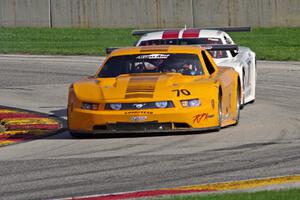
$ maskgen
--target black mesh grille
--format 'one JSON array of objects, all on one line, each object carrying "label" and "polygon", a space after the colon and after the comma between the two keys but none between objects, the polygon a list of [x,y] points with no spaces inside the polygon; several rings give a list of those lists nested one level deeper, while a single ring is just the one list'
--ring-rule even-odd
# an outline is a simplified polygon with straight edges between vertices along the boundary
[{"label": "black mesh grille", "polygon": [[156,130],[171,130],[172,128],[172,123],[162,123],[152,122],[149,122],[145,123],[121,123],[111,124],[107,124],[107,128],[108,130],[125,131],[139,131]]}]

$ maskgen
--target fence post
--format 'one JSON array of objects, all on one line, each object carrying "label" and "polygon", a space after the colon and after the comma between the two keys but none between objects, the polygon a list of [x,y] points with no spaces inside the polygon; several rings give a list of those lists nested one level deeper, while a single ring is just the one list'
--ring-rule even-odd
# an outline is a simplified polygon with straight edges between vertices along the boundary
[{"label": "fence post", "polygon": [[49,12],[49,28],[52,28],[53,24],[52,23],[52,0],[48,0]]}]

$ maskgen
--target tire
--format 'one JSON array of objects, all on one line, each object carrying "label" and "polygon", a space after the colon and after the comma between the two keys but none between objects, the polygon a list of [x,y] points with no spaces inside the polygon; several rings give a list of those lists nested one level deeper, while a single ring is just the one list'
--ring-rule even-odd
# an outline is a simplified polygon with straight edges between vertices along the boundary
[{"label": "tire", "polygon": [[250,102],[247,103],[252,104],[255,102],[255,99],[251,100]]},{"label": "tire", "polygon": [[244,98],[243,101],[240,97],[240,109],[241,111],[244,107]]},{"label": "tire", "polygon": [[236,104],[236,121],[234,125],[238,125],[240,116],[241,103],[240,98],[241,94],[240,93],[240,88],[239,84],[237,89]]},{"label": "tire", "polygon": [[[244,94],[242,99],[241,96],[241,92],[239,98],[240,100],[240,109],[241,111],[244,107],[245,103],[245,96]],[[244,73],[244,69],[243,71],[243,93],[245,90],[245,84]],[[239,90],[241,91],[241,86],[239,83]]]},{"label": "tire", "polygon": [[216,131],[220,131],[221,130],[222,120],[222,97],[221,93],[219,93],[218,98],[218,125],[216,129]]},{"label": "tire", "polygon": [[92,138],[92,134],[85,133],[81,133],[73,132],[69,131],[70,135],[74,138],[81,139],[87,139]]},{"label": "tire", "polygon": [[253,104],[255,101],[256,90],[257,78],[257,62],[255,58],[255,70],[254,68],[255,72],[255,83],[254,88],[255,90],[254,99],[249,102],[251,104]]}]

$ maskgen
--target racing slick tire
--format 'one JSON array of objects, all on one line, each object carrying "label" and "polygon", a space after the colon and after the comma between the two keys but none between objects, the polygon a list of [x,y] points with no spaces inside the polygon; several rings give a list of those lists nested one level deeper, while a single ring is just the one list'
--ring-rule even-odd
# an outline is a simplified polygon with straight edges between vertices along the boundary
[{"label": "racing slick tire", "polygon": [[87,139],[92,138],[93,135],[92,134],[84,133],[73,132],[69,131],[70,135],[74,138],[81,139]]},{"label": "racing slick tire", "polygon": [[240,98],[241,100],[240,86],[239,84],[237,89],[236,104],[236,121],[234,125],[238,125],[240,116],[241,103]]},{"label": "racing slick tire", "polygon": [[[245,103],[245,95],[246,94],[242,95],[242,99],[241,96],[241,92],[240,94],[240,98],[239,96],[240,100],[240,109],[241,111],[244,107]],[[244,71],[243,73],[243,91],[245,91],[245,84]],[[241,84],[242,83],[238,82],[239,86],[238,84],[239,88],[240,91],[242,88],[241,89]]]},{"label": "racing slick tire", "polygon": [[253,104],[255,101],[255,99],[254,99],[250,101],[249,104]]},{"label": "racing slick tire", "polygon": [[220,131],[221,130],[222,120],[222,95],[220,90],[218,97],[218,125],[216,129],[216,131]]},{"label": "racing slick tire", "polygon": [[[254,88],[256,88],[257,78],[257,62],[255,58],[255,83]],[[249,102],[251,104],[253,104],[255,101],[255,93],[254,95],[254,99]],[[256,91],[256,90],[255,89],[255,91]]]}]

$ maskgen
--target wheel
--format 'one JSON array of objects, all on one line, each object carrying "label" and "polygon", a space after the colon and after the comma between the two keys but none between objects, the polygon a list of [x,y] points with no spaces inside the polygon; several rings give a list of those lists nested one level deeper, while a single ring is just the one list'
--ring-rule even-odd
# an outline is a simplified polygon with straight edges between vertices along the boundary
[{"label": "wheel", "polygon": [[240,97],[241,96],[240,92],[240,88],[238,85],[236,100],[236,123],[233,125],[238,125],[240,116],[240,110],[241,106]]},{"label": "wheel", "polygon": [[75,138],[81,139],[85,139],[92,138],[92,134],[84,133],[73,132],[69,131],[70,135]]},{"label": "wheel", "polygon": [[254,94],[254,99],[249,102],[251,104],[253,104],[255,101],[256,85],[257,81],[257,62],[255,58],[255,69],[254,67],[255,72],[255,76],[254,89],[255,93]]},{"label": "wheel", "polygon": [[[244,107],[245,101],[245,95],[243,95],[242,99],[241,96],[241,92],[239,98],[240,100],[240,109],[241,111]],[[244,73],[244,69],[243,71],[243,93],[245,90],[245,82]],[[241,91],[241,87],[239,83],[239,90]]]},{"label": "wheel", "polygon": [[216,131],[220,131],[222,123],[222,97],[221,93],[219,93],[218,102],[218,125]]},{"label": "wheel", "polygon": [[244,107],[244,97],[242,100],[240,97],[240,109],[241,111]]},{"label": "wheel", "polygon": [[255,102],[255,99],[251,100],[250,102],[247,103],[252,104]]}]

